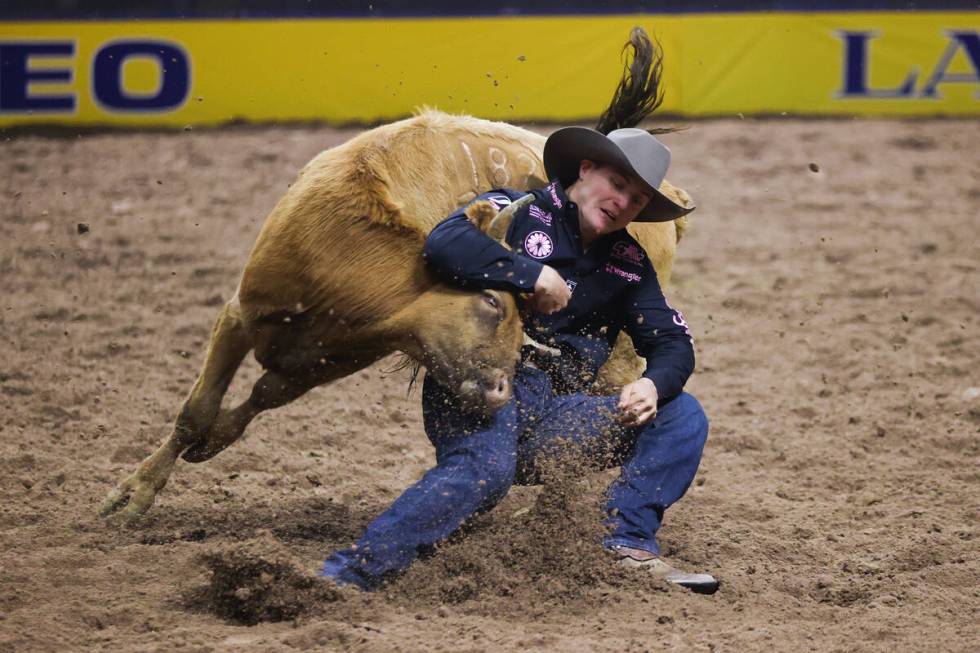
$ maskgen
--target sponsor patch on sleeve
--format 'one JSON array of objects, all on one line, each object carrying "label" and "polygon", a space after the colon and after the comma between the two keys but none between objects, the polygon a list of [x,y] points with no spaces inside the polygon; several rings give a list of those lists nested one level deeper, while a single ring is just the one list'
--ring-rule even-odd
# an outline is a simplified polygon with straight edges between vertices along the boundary
[{"label": "sponsor patch on sleeve", "polygon": [[524,239],[524,249],[527,254],[533,258],[538,259],[544,259],[551,255],[554,249],[553,241],[547,234],[541,231],[533,231]]},{"label": "sponsor patch on sleeve", "polygon": [[485,198],[492,203],[497,207],[498,211],[511,204],[512,203],[511,199],[506,196],[500,195],[496,195]]}]

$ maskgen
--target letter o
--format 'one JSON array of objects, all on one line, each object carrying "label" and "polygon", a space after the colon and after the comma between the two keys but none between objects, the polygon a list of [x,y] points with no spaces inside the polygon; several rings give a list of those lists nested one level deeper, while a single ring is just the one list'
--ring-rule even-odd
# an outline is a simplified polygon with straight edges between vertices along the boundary
[{"label": "letter o", "polygon": [[[119,41],[102,47],[95,56],[92,69],[93,93],[97,102],[109,109],[120,111],[162,111],[178,107],[186,100],[190,89],[190,68],[187,56],[179,46],[170,43],[149,41]],[[156,92],[151,94],[127,94],[122,84],[122,68],[126,60],[134,56],[147,57],[155,60],[161,71],[161,82]]]}]

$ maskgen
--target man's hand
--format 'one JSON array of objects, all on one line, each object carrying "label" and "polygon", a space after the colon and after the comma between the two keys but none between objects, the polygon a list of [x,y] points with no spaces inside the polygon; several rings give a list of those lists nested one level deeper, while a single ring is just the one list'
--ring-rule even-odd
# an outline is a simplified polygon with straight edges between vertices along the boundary
[{"label": "man's hand", "polygon": [[535,312],[546,314],[551,314],[561,310],[566,307],[571,297],[571,292],[562,276],[550,266],[545,265],[535,283],[534,292],[529,298],[529,308]]},{"label": "man's hand", "polygon": [[650,422],[657,414],[658,393],[655,384],[650,379],[643,377],[623,387],[618,405],[621,414],[619,418],[622,424],[629,426],[641,426]]}]

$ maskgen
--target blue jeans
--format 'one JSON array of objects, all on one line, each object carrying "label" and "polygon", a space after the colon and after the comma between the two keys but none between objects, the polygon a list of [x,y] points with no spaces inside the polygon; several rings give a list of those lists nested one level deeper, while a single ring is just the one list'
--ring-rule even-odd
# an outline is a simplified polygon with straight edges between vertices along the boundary
[{"label": "blue jeans", "polygon": [[582,394],[554,395],[547,374],[531,367],[519,366],[514,382],[514,398],[492,417],[462,412],[456,408],[457,400],[443,388],[426,378],[423,390],[423,416],[426,433],[435,448],[437,464],[369,525],[365,533],[353,547],[333,553],[324,564],[323,575],[366,589],[375,588],[387,574],[407,568],[425,550],[448,537],[469,517],[498,503],[513,484],[534,481],[537,458],[570,444],[606,463],[622,465],[620,475],[608,490],[606,546],[628,546],[660,554],[655,537],[667,508],[683,496],[696,474],[708,431],[708,420],[696,399],[684,392],[660,407],[654,421],[642,427],[626,428],[616,423],[618,396],[599,397]]}]

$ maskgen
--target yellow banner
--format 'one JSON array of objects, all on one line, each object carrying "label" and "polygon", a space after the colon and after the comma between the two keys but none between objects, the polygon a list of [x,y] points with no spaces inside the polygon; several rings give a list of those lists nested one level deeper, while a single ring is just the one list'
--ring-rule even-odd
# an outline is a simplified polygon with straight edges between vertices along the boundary
[{"label": "yellow banner", "polygon": [[724,16],[694,16],[678,18],[670,33],[683,47],[674,73],[681,78],[680,113],[695,116],[780,113],[811,115],[980,115],[980,13],[908,12],[903,13],[831,13]]},{"label": "yellow banner", "polygon": [[234,121],[323,121],[331,123],[378,122],[405,116],[421,105],[508,121],[545,120],[564,122],[592,118],[604,108],[621,73],[620,51],[632,25],[641,25],[661,40],[665,53],[666,102],[660,111],[687,116],[727,116],[738,114],[876,115],[980,115],[980,12],[856,13],[592,16],[472,18],[93,22],[0,24],[0,125],[47,124],[150,126],[212,125]]}]

